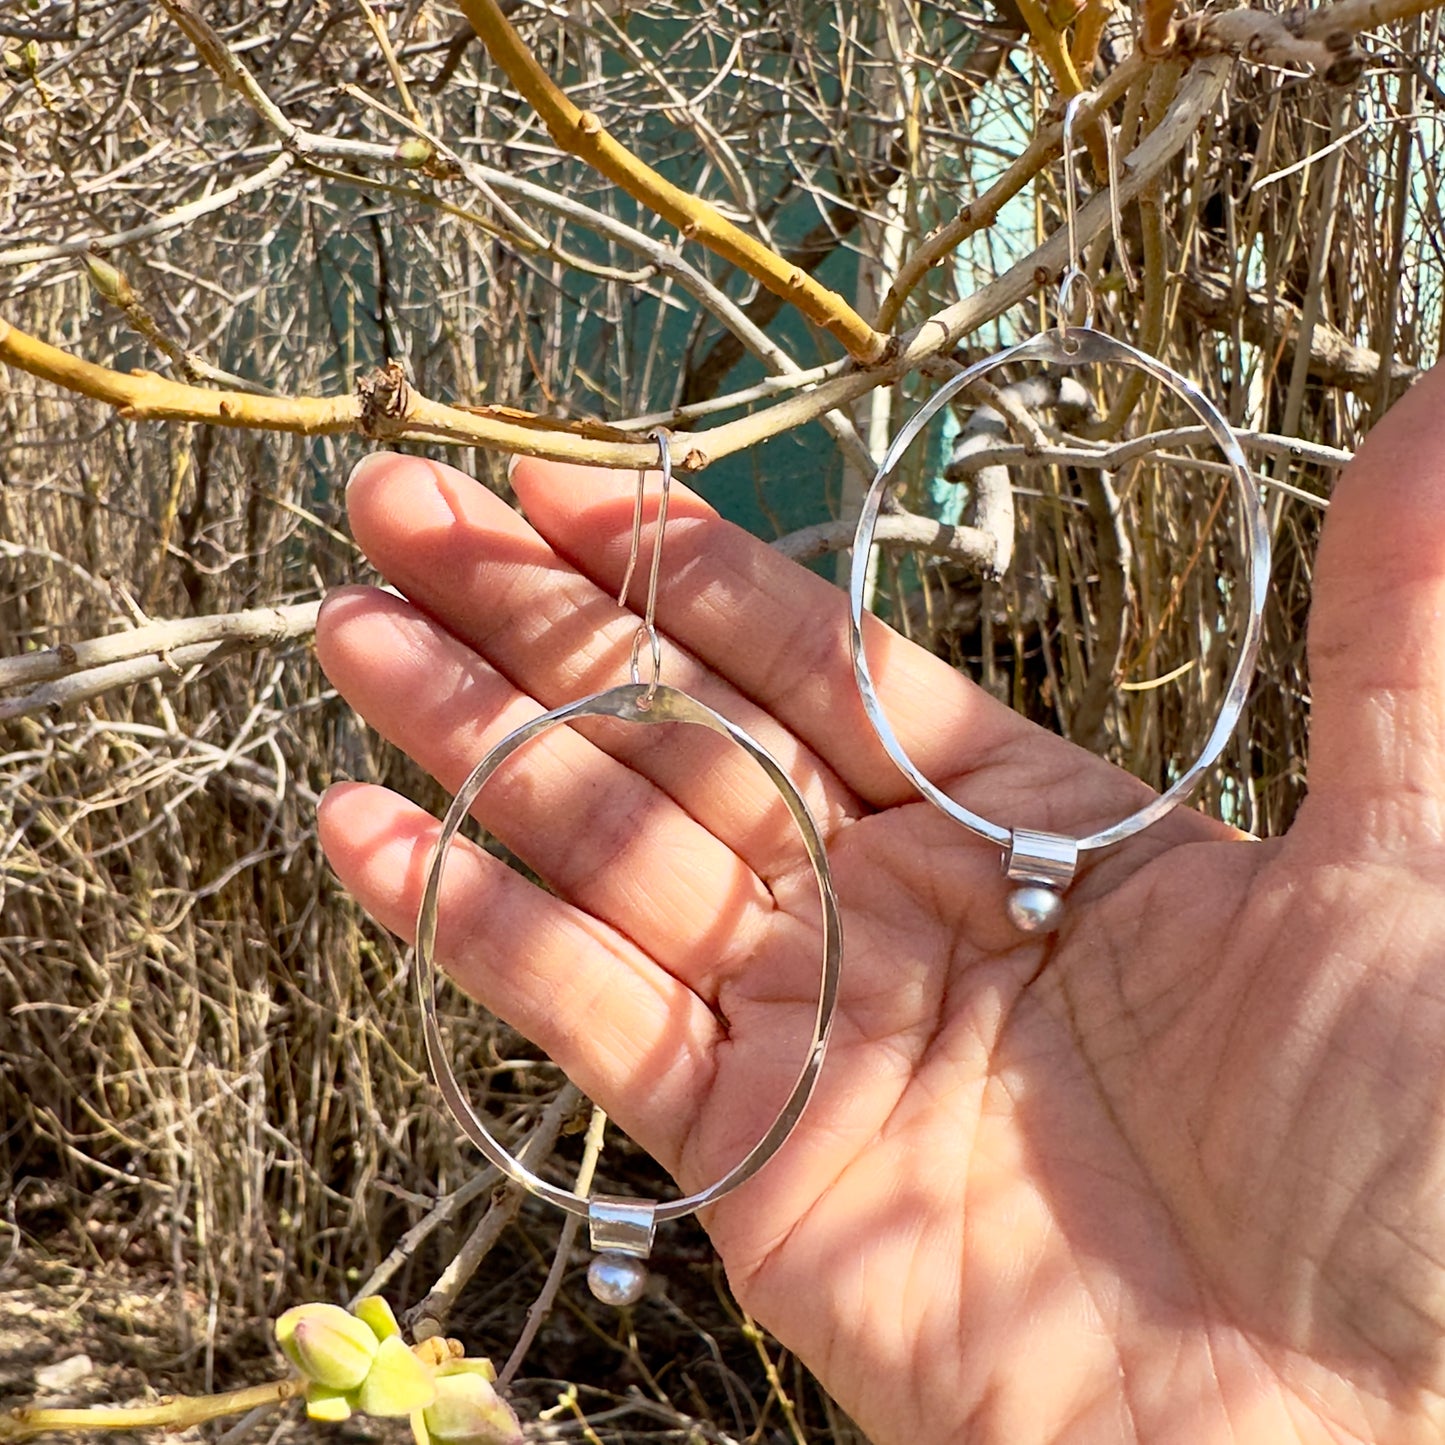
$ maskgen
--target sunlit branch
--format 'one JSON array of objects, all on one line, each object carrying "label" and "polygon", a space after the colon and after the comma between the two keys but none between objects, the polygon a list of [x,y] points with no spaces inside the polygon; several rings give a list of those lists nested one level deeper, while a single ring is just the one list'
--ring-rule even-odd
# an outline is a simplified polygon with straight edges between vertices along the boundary
[{"label": "sunlit branch", "polygon": [[[505,451],[635,470],[651,463],[656,452],[651,443],[625,439],[614,429],[582,423],[559,423],[502,408],[458,408],[431,401],[412,389],[394,366],[361,381],[356,396],[340,398],[264,397],[185,386],[149,373],[128,376],[73,357],[0,321],[0,360],[117,407],[129,418],[187,420],[309,434],[354,432],[380,441],[431,440],[486,446]],[[1066,237],[1059,230],[1034,252],[970,296],[938,313],[905,338],[900,354],[884,366],[839,377],[705,432],[680,432],[673,441],[679,468],[690,472],[846,406],[878,385],[894,382],[932,358],[949,354],[964,337],[1033,293],[1042,278],[1059,275],[1067,259]],[[1153,132],[1125,159],[1118,200],[1127,204],[1179,152],[1224,89],[1230,61],[1215,56],[1196,65],[1183,83],[1173,106]],[[1109,225],[1110,197],[1099,193],[1080,210],[1076,226],[1083,245]]]},{"label": "sunlit branch", "polygon": [[554,85],[493,0],[461,0],[461,8],[499,65],[537,111],[557,145],[591,165],[689,238],[724,258],[798,308],[811,321],[832,333],[859,362],[877,362],[887,351],[888,338],[868,325],[843,299],[719,214],[714,208],[659,176],[607,133],[597,116],[576,106]]}]

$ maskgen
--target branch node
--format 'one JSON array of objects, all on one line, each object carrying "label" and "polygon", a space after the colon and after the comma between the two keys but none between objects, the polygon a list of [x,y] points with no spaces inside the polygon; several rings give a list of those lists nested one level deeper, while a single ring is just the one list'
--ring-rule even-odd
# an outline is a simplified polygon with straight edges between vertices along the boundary
[{"label": "branch node", "polygon": [[583,110],[578,116],[576,124],[580,133],[586,135],[596,135],[602,132],[603,128],[601,120],[595,113]]},{"label": "branch node", "polygon": [[361,409],[360,428],[363,434],[374,439],[385,436],[393,429],[392,424],[406,416],[410,403],[410,393],[402,367],[394,360],[357,379],[356,390]]},{"label": "branch node", "polygon": [[885,366],[894,360],[901,353],[903,344],[901,338],[896,335],[889,335],[885,339],[883,347],[879,355],[864,364],[870,368]]},{"label": "branch node", "polygon": [[1366,66],[1366,55],[1356,50],[1334,62],[1323,72],[1323,79],[1328,84],[1341,87],[1351,87],[1358,82]]},{"label": "branch node", "polygon": [[1188,58],[1217,52],[1220,48],[1209,35],[1206,23],[1207,16],[1190,15],[1178,22],[1176,29],[1175,52],[1179,57]]},{"label": "branch node", "polygon": [[1173,53],[1180,35],[1180,28],[1174,13],[1174,6],[1167,0],[1158,3],[1145,5],[1143,23],[1139,31],[1137,43],[1140,53],[1152,60],[1165,59]]}]

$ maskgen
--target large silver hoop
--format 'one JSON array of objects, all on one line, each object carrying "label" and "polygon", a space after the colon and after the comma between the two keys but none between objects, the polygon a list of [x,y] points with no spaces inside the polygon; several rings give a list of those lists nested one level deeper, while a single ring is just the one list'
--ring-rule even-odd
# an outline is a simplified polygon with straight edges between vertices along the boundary
[{"label": "large silver hoop", "polygon": [[[906,423],[891,444],[861,508],[851,563],[849,633],[855,677],[867,718],[889,756],[926,799],[972,832],[1004,849],[1004,870],[1015,885],[1009,900],[1010,918],[1025,932],[1048,932],[1060,922],[1062,892],[1071,882],[1081,854],[1115,845],[1149,827],[1187,797],[1203,773],[1219,758],[1243,710],[1257,655],[1270,571],[1270,539],[1260,496],[1243,452],[1223,415],[1197,386],[1155,358],[1090,327],[1068,326],[1032,337],[972,365],[947,381]],[[1248,602],[1240,648],[1218,717],[1199,755],[1164,792],[1126,818],[1095,833],[1078,836],[1013,829],[984,817],[949,796],[921,772],[903,747],[886,716],[869,669],[862,634],[870,555],[876,526],[894,472],[905,451],[939,411],[975,381],[1010,362],[1033,361],[1068,368],[1095,363],[1115,363],[1141,370],[1179,396],[1200,420],[1227,461],[1234,482],[1247,576]]]},{"label": "large silver hoop", "polygon": [[[690,695],[657,682],[655,674],[649,682],[637,681],[556,708],[515,729],[488,751],[458,789],[448,809],[432,853],[417,923],[417,981],[428,1060],[442,1096],[463,1131],[500,1172],[519,1186],[567,1212],[588,1219],[592,1246],[598,1253],[588,1272],[593,1292],[610,1304],[630,1304],[640,1297],[646,1282],[646,1261],[657,1223],[682,1217],[720,1200],[756,1174],[783,1146],[806,1107],[821,1068],[837,1002],[842,958],[841,919],[820,831],[798,789],[770,753],[744,731]],[[673,722],[701,726],[734,742],[758,763],[781,796],[801,836],[817,881],[822,915],[822,959],[819,997],[810,1041],[795,1082],[771,1126],[733,1167],[711,1185],[676,1199],[661,1202],[612,1196],[584,1196],[546,1181],[521,1162],[495,1137],[458,1084],[444,1046],[437,1017],[435,945],[441,882],[450,845],[485,783],[511,755],[548,729],[591,717],[603,717],[641,724]]]}]

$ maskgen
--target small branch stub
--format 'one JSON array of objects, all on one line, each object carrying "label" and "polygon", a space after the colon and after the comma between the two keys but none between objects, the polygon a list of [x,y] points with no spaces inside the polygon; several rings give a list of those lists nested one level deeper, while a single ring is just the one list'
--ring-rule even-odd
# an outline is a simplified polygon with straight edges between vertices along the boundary
[{"label": "small branch stub", "polygon": [[364,435],[375,438],[390,434],[395,429],[384,424],[397,422],[407,415],[410,402],[410,392],[403,370],[397,362],[389,361],[383,366],[359,378],[356,385],[357,396],[361,406],[360,429]]}]

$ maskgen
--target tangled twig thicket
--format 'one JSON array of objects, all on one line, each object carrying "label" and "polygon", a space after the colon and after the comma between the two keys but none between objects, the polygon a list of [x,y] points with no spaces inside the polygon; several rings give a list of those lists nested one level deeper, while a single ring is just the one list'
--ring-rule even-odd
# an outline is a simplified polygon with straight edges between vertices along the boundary
[{"label": "tangled twig thicket", "polygon": [[[407,1300],[424,1296],[490,1187],[430,1102],[400,948],[337,893],[315,847],[314,803],[334,777],[368,778],[436,802],[428,781],[371,737],[327,688],[303,640],[324,589],[367,572],[346,534],[338,484],[369,436],[406,440],[506,490],[499,447],[638,463],[649,427],[675,427],[688,466],[748,453],[763,517],[821,470],[836,507],[781,544],[817,560],[847,545],[848,508],[889,430],[935,378],[1034,323],[1015,308],[1063,263],[1055,159],[1059,89],[1090,79],[1127,152],[1124,233],[1144,282],[1129,292],[1102,239],[1089,249],[1108,327],[1198,379],[1240,428],[1270,492],[1277,558],[1261,688],[1203,803],[1262,833],[1286,827],[1301,799],[1307,700],[1302,640],[1317,522],[1339,462],[1440,344],[1444,271],[1437,149],[1439,14],[1432,4],[1347,1],[1311,14],[1221,11],[1175,25],[1169,5],[1145,5],[1142,42],[1105,6],[657,1],[629,12],[603,0],[509,9],[528,51],[602,131],[835,300],[883,343],[870,370],[738,268],[660,221],[548,133],[462,17],[447,5],[39,0],[0,22],[0,637],[0,855],[0,1143],[14,1271],[38,1248],[164,1272],[190,1362],[298,1296],[342,1297],[379,1278]],[[917,457],[878,572],[879,609],[1031,715],[1162,783],[1208,728],[1227,669],[1234,565],[1225,479],[1164,399],[1125,377],[1099,377],[1084,414],[1030,407],[1009,387],[986,398],[1003,422],[964,448],[946,486],[938,458]],[[553,1405],[564,1381],[611,1376],[642,1392],[584,1400],[605,1439],[694,1428],[708,1440],[784,1418],[795,1439],[848,1437],[825,1400],[775,1369],[765,1344],[728,1313],[701,1247],[689,1286],[653,1327],[677,1373],[652,1374],[648,1342],[609,1337],[581,1312],[539,1339],[519,1382]],[[538,1130],[565,1172],[581,1158],[572,1102],[548,1109],[551,1075],[524,1063],[520,1042],[454,1003],[460,1066],[507,1130]],[[482,1240],[506,1258],[466,1296],[471,1328],[502,1352],[547,1276],[555,1224],[509,1205]],[[1016,509],[1013,560],[997,578],[984,498],[1004,465]],[[600,1166],[624,1179],[644,1165],[625,1152]],[[1084,234],[1103,237],[1108,207],[1096,197]]]}]

